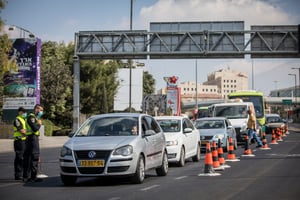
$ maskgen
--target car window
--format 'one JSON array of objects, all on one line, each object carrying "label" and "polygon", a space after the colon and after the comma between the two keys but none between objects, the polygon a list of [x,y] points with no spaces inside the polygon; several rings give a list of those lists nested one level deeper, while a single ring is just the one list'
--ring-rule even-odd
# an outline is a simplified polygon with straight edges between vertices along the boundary
[{"label": "car window", "polygon": [[[137,117],[123,117],[116,116],[118,117],[108,117],[95,119],[90,121],[82,126],[76,136],[130,136],[138,133],[138,121]],[[133,127],[137,127],[134,131]]]},{"label": "car window", "polygon": [[195,122],[195,127],[198,129],[217,129],[224,128],[224,125],[223,120],[200,120]]},{"label": "car window", "polygon": [[192,123],[189,119],[182,119],[184,120],[184,124],[186,124],[186,127],[189,128],[193,129],[194,131],[194,127]]},{"label": "car window", "polygon": [[176,119],[158,119],[157,121],[164,132],[179,132],[181,129],[181,121]]},{"label": "car window", "polygon": [[145,125],[147,126],[146,130],[152,130],[156,133],[162,132],[161,131],[159,124],[155,121],[155,119],[149,116],[145,116],[144,119],[145,123],[146,123]]}]

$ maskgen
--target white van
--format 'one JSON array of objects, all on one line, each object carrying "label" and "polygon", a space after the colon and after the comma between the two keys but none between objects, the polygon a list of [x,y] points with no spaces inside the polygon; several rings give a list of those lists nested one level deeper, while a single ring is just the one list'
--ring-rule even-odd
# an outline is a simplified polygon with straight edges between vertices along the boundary
[{"label": "white van", "polygon": [[231,124],[235,128],[236,132],[236,138],[238,143],[242,143],[245,141],[245,137],[247,133],[248,110],[251,108],[254,108],[252,102],[233,102],[231,103],[224,103],[216,104],[212,105],[212,116],[215,117],[225,117],[230,120]]}]

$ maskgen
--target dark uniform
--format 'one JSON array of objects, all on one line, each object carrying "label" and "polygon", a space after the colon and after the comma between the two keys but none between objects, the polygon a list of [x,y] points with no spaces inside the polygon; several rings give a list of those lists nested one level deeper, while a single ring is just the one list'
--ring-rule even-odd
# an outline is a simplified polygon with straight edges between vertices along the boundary
[{"label": "dark uniform", "polygon": [[[38,163],[40,154],[39,141],[39,134],[40,136],[39,130],[41,126],[38,122],[37,116],[33,113],[31,113],[27,118],[27,133],[26,148],[25,152],[24,173],[24,177],[25,181],[34,181],[32,182],[39,180],[37,179]],[[30,180],[29,178],[28,180],[29,176],[30,174]]]},{"label": "dark uniform", "polygon": [[26,119],[23,118],[25,117],[21,115],[24,113],[26,113],[26,110],[22,107],[18,109],[19,114],[14,121],[13,126],[14,124],[14,136],[13,134],[14,140],[14,149],[15,153],[14,166],[14,172],[15,180],[22,180],[23,173],[25,145],[26,139],[26,134],[25,132],[21,133],[22,129],[26,131]]}]

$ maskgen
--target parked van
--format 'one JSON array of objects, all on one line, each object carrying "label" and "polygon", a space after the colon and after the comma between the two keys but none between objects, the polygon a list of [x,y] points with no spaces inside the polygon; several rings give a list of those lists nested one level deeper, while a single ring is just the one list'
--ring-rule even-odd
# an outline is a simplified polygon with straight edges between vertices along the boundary
[{"label": "parked van", "polygon": [[243,143],[245,140],[247,133],[248,110],[254,108],[253,103],[251,102],[233,102],[231,103],[225,103],[215,104],[211,106],[212,112],[212,116],[215,117],[225,117],[230,120],[231,124],[235,128],[236,132],[236,138],[238,143]]}]

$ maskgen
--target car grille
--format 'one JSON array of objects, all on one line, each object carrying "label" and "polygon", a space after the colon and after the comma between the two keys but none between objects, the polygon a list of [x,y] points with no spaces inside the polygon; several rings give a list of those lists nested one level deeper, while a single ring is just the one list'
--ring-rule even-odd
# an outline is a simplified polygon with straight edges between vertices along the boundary
[{"label": "car grille", "polygon": [[[103,173],[105,166],[104,167],[78,167],[79,172],[82,174],[99,174]],[[95,150],[93,151],[97,154],[92,159],[101,159],[105,161],[105,165],[106,165],[108,159],[111,153],[111,151]],[[78,160],[83,160],[83,159],[87,160],[91,160],[91,158],[88,155],[91,150],[83,150],[79,151],[76,151],[74,152],[76,161],[76,164]]]},{"label": "car grille", "polygon": [[120,167],[108,167],[108,168],[107,172],[110,173],[123,172],[128,170],[129,168],[129,166],[122,166]]},{"label": "car grille", "polygon": [[201,136],[201,140],[211,140],[213,137],[214,136]]},{"label": "car grille", "polygon": [[66,173],[76,173],[76,168],[74,167],[61,167],[61,170]]}]

